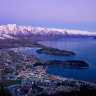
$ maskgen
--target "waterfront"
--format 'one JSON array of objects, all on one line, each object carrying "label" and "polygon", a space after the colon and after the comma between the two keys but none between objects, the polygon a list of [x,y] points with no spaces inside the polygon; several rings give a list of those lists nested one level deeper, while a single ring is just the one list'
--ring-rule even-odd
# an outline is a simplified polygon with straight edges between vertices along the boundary
[{"label": "waterfront", "polygon": [[[61,57],[64,58],[65,57],[66,58],[72,59],[73,56],[76,59],[76,57],[74,55],[70,55],[70,56],[63,55],[63,56],[57,54],[56,55],[50,54],[50,55],[44,55],[44,53],[41,54],[38,54],[37,50],[40,50],[40,49],[45,48],[45,49],[48,48],[47,50],[51,48],[43,45],[45,45],[39,44],[37,42],[35,43],[34,44],[32,43],[32,45],[30,44],[27,45],[26,44],[22,46],[22,42],[20,44],[18,44],[18,46],[16,47],[14,45],[16,45],[18,42],[16,44],[13,44],[13,46],[10,46],[10,48],[7,48],[7,51],[5,46],[5,50],[3,46],[3,49],[2,48],[0,48],[0,63],[1,63],[1,66],[0,66],[0,84],[1,84],[1,86],[4,86],[4,89],[7,87],[7,89],[11,95],[12,94],[13,96],[16,95],[16,96],[20,96],[23,95],[26,96],[36,96],[41,94],[41,96],[42,96],[42,94],[51,95],[57,94],[59,92],[70,93],[70,92],[79,92],[82,93],[83,87],[85,90],[87,90],[88,93],[90,91],[91,93],[95,94],[96,84],[95,83],[89,83],[89,82],[86,82],[81,80],[85,80],[83,78],[81,78],[81,73],[78,74],[78,73],[73,73],[74,76],[71,75],[68,76],[65,76],[65,74],[70,73],[71,72],[72,75],[72,70],[76,70],[76,67],[74,67],[75,69],[72,68],[72,69],[69,70],[69,68],[66,68],[64,69],[62,68],[63,66],[61,67],[60,65],[59,67],[56,68],[56,67],[50,67],[46,70],[46,68],[44,66],[35,66],[36,64],[39,64],[41,63],[45,65],[45,64],[48,64],[48,67],[49,65],[47,60],[49,59],[49,63],[50,63],[50,58],[55,59],[56,56],[59,59]],[[55,65],[55,62],[58,64],[61,62],[62,62],[62,65],[64,61],[65,61],[66,59],[61,59],[61,60],[64,60],[64,61],[59,61],[57,62],[57,60],[55,60],[55,62],[54,62]],[[78,62],[76,60],[73,60],[71,61],[72,66],[74,66],[75,63],[74,62]],[[92,67],[88,65],[88,67],[89,68],[88,71],[90,71],[90,69],[93,69],[94,68],[95,69],[95,67]],[[80,80],[75,80],[78,79],[77,77],[74,79],[74,76],[79,76],[80,77]],[[52,50],[53,52],[62,52],[56,49],[55,51],[53,51],[54,48]],[[93,80],[96,81],[92,77],[91,80],[88,79],[87,81],[90,81]],[[12,81],[12,83],[9,84],[9,83],[4,83],[6,80],[7,82],[11,82]],[[87,69],[81,69],[83,75],[83,70],[87,70]],[[69,70],[69,72],[67,71],[66,72],[63,72],[66,69],[66,70]],[[88,73],[88,72],[84,75],[85,78],[85,75],[88,77],[86,74],[88,74],[90,76]],[[46,58],[46,56],[50,56],[50,58]],[[78,64],[80,63],[80,66],[81,66],[81,63],[80,63],[81,61],[80,60]],[[58,68],[63,69],[63,71],[62,70],[60,70]],[[2,87],[0,87],[0,90],[2,90]],[[69,63],[64,63],[64,64],[69,64]],[[95,76],[95,71],[93,77]],[[54,56],[54,58],[51,57],[51,56]],[[51,70],[48,72],[49,69],[51,69]],[[67,50],[67,49],[63,49],[63,50]],[[86,63],[84,63],[84,67]],[[43,55],[45,58],[43,58]],[[70,68],[71,65],[69,66]],[[83,92],[86,93],[85,91]],[[67,52],[69,52],[69,50]],[[23,53],[25,53],[24,55]],[[67,60],[66,62],[68,62]],[[74,63],[72,64],[72,62]],[[53,68],[52,70],[51,68]],[[65,73],[64,75],[63,73]],[[57,77],[56,75],[58,75]],[[19,81],[18,83],[17,81]],[[13,85],[12,87],[11,85]],[[94,91],[94,93],[92,91]],[[77,54],[76,54],[77,57]],[[77,69],[80,70],[80,69]],[[77,63],[76,64],[77,65]],[[93,72],[93,70],[92,71]],[[52,72],[53,71],[53,73]]]},{"label": "waterfront", "polygon": [[66,39],[47,41],[40,41],[39,43],[47,46],[60,49],[74,52],[76,53],[76,56],[72,56],[68,57],[64,56],[55,56],[51,55],[39,54],[36,53],[36,50],[38,50],[38,48],[20,47],[22,48],[14,48],[10,49],[13,50],[17,52],[20,52],[25,53],[29,55],[34,55],[39,58],[45,60],[71,60],[69,59],[76,60],[74,59],[79,60],[83,60],[87,62],[90,66],[90,68],[85,70],[75,69],[67,69],[60,67],[51,67],[47,69],[47,73],[56,75],[60,75],[60,76],[78,79],[85,80],[92,82],[96,82],[96,56],[95,58],[96,53],[95,48],[96,50],[96,40],[92,38],[64,38]]},{"label": "waterfront", "polygon": [[[96,84],[83,81],[79,80],[77,80],[70,78],[65,78],[58,76],[50,75],[46,73],[46,69],[41,66],[33,66],[37,63],[35,62],[42,62],[34,56],[29,56],[24,54],[16,53],[17,52],[1,49],[0,50],[0,64],[1,62],[0,71],[0,91],[1,91],[5,92],[4,90],[6,90],[7,93],[8,91],[9,96],[22,96],[20,95],[27,96],[40,96],[38,95],[42,96],[42,94],[46,94],[43,96],[49,96],[62,92],[67,93],[74,92],[78,92],[82,93],[82,87],[84,87],[87,91],[91,91],[91,94],[94,89],[94,94],[95,94],[96,86]],[[4,96],[5,96],[4,94],[2,95],[2,93],[0,92],[0,96]],[[3,87],[4,89],[3,91]]]}]

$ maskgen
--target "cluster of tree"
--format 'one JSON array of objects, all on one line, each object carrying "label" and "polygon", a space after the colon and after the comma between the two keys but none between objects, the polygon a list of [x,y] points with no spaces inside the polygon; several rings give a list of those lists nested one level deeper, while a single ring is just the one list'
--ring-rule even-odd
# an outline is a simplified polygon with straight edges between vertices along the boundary
[{"label": "cluster of tree", "polygon": [[4,87],[0,87],[0,96],[12,96],[7,89],[4,89]]},{"label": "cluster of tree", "polygon": [[65,93],[67,92],[62,92],[54,94],[48,95],[44,94],[40,95],[37,96],[96,96],[96,89],[92,88],[91,89],[87,88],[85,87],[87,86],[81,86],[80,89],[80,91],[74,91],[67,93],[69,92]]},{"label": "cluster of tree", "polygon": [[[96,96],[96,89],[94,88],[87,88],[87,87],[83,85],[80,87],[80,91],[64,92],[59,92],[55,94],[47,95],[46,94],[36,95],[37,96]],[[3,87],[0,87],[0,96],[12,96],[8,91],[8,90]],[[37,88],[36,87],[36,89],[37,89]]]},{"label": "cluster of tree", "polygon": [[96,90],[90,90],[92,91],[87,90],[89,91],[85,90],[87,91],[82,91],[78,92],[76,91],[68,93],[63,92],[51,95],[41,94],[43,95],[37,95],[40,96],[96,96]]}]

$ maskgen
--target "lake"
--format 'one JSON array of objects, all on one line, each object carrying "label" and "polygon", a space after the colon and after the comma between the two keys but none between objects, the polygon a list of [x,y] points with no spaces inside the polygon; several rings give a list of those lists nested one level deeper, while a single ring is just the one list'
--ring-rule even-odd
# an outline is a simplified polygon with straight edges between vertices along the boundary
[{"label": "lake", "polygon": [[76,53],[76,55],[74,56],[55,56],[51,55],[39,54],[36,53],[36,50],[40,49],[38,48],[33,48],[25,47],[15,48],[11,48],[11,50],[13,50],[17,52],[25,53],[29,55],[34,55],[39,58],[45,60],[63,60],[61,61],[68,60],[83,60],[87,62],[90,66],[90,68],[88,69],[74,69],[59,67],[50,67],[47,69],[47,73],[50,74],[58,75],[61,76],[71,78],[79,79],[91,82],[96,82],[96,39],[90,38],[66,38],[57,40],[44,41],[40,41],[39,44],[42,44],[50,47],[57,48],[63,50],[71,51]]}]

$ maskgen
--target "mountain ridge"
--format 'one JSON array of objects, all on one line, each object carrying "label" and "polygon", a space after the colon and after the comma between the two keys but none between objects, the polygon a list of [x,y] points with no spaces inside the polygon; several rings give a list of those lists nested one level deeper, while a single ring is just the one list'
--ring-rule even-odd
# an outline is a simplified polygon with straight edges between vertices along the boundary
[{"label": "mountain ridge", "polygon": [[96,37],[96,32],[90,32],[86,31],[74,30],[63,29],[49,28],[36,27],[28,26],[18,26],[15,24],[7,24],[9,25],[4,25],[0,26],[0,39],[13,39],[28,38],[26,39],[31,38],[41,38],[39,37],[44,38],[46,38],[51,36],[52,37],[57,37],[70,36],[74,37],[83,36],[87,36],[87,37],[91,36]]}]

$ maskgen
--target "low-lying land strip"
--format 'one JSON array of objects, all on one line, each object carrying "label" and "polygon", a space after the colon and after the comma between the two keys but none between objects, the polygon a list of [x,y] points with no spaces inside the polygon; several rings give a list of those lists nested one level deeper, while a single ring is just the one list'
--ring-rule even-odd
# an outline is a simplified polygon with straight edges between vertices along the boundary
[{"label": "low-lying land strip", "polygon": [[64,50],[60,50],[55,48],[48,47],[37,43],[37,40],[23,39],[25,40],[22,39],[18,40],[7,40],[9,41],[5,40],[0,40],[0,47],[2,48],[6,48],[19,47],[23,46],[24,47],[37,47],[42,48],[36,51],[38,54],[46,54],[53,55],[64,56],[68,56],[77,55],[73,52]]}]

